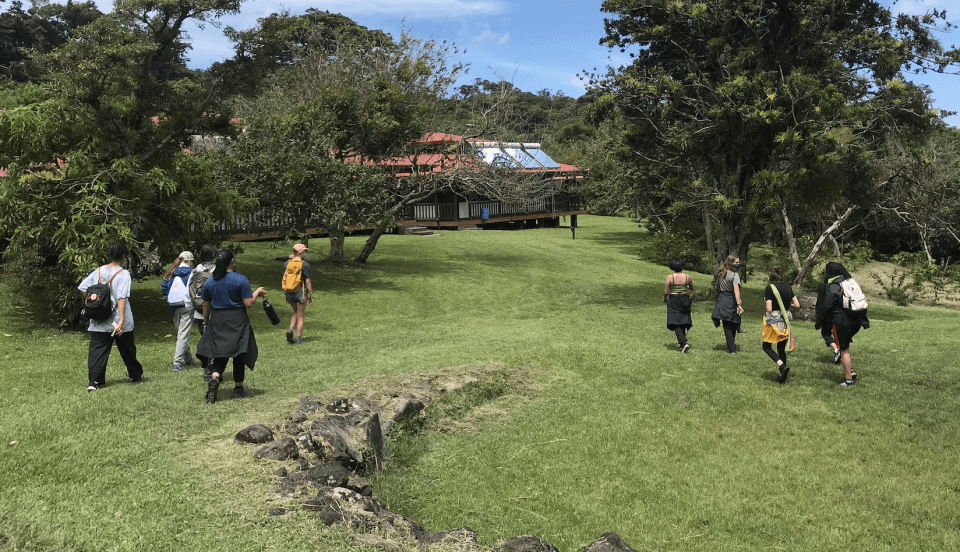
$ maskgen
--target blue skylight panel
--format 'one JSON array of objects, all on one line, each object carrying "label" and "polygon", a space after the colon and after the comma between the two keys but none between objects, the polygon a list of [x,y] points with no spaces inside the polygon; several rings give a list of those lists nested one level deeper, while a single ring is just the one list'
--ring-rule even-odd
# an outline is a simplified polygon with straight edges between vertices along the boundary
[{"label": "blue skylight panel", "polygon": [[546,168],[552,168],[556,169],[561,168],[559,164],[553,160],[542,150],[538,148],[528,148],[524,151]]},{"label": "blue skylight panel", "polygon": [[518,148],[504,148],[503,151],[505,152],[518,162],[523,168],[532,169],[537,169],[541,168],[541,164],[523,150]]},{"label": "blue skylight panel", "polygon": [[495,166],[517,167],[517,163],[507,155],[502,152],[500,148],[488,147],[478,148],[485,163]]}]

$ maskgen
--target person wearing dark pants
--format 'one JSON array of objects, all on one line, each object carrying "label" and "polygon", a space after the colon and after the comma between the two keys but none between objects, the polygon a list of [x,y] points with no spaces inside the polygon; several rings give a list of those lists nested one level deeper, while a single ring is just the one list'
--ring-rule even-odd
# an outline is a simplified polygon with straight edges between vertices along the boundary
[{"label": "person wearing dark pants", "polygon": [[90,338],[88,353],[88,393],[98,390],[106,384],[106,369],[112,347],[115,343],[126,367],[129,382],[138,383],[142,381],[143,367],[138,360],[134,334],[134,321],[130,304],[131,276],[122,266],[126,260],[129,250],[123,243],[115,242],[108,247],[109,263],[90,273],[77,287],[82,293],[86,293],[87,289],[95,284],[109,282],[112,311],[106,320],[90,320],[88,327]]},{"label": "person wearing dark pants", "polygon": [[[790,335],[789,316],[790,307],[799,308],[800,304],[791,287],[783,281],[783,270],[778,266],[773,266],[768,273],[770,283],[765,289],[764,295],[765,303],[765,310],[764,325],[762,335],[763,342],[762,349],[777,365],[779,373],[778,383],[785,383],[790,369],[787,363],[787,347]],[[773,352],[773,343],[777,344],[777,352]]]},{"label": "person wearing dark pants", "polygon": [[217,402],[220,383],[228,358],[233,358],[235,388],[233,392],[233,398],[245,398],[244,380],[246,366],[253,370],[258,356],[258,346],[246,310],[253,305],[258,297],[265,297],[265,290],[261,287],[252,293],[248,278],[233,271],[235,256],[231,250],[220,250],[217,254],[213,273],[205,282],[202,294],[205,329],[197,348],[197,355],[207,358],[210,362],[211,378],[206,386],[205,399],[210,404]]},{"label": "person wearing dark pants", "polygon": [[826,285],[822,299],[817,300],[815,329],[828,328],[831,333],[840,353],[840,360],[844,373],[844,378],[839,385],[847,388],[857,383],[857,374],[852,365],[852,360],[849,349],[853,338],[861,328],[869,328],[869,322],[865,311],[861,313],[848,312],[843,306],[843,292],[841,284],[844,280],[853,278],[841,263],[835,262],[828,262],[825,268],[825,276],[824,281]]},{"label": "person wearing dark pants", "polygon": [[733,355],[736,351],[735,338],[740,329],[741,317],[743,313],[742,302],[740,292],[741,282],[738,272],[740,265],[739,257],[730,254],[725,260],[716,275],[719,282],[719,293],[712,319],[716,328],[722,325],[728,352]]},{"label": "person wearing dark pants", "polygon": [[679,258],[673,258],[669,266],[673,272],[665,279],[664,300],[667,305],[667,328],[676,334],[679,349],[684,353],[689,353],[690,347],[687,340],[686,333],[692,326],[691,310],[693,286],[691,277],[683,273],[684,261]]}]

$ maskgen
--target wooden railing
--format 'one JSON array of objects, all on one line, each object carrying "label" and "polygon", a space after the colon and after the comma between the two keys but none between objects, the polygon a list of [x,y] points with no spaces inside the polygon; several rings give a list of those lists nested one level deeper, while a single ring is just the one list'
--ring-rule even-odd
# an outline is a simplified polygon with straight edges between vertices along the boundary
[{"label": "wooden railing", "polygon": [[513,203],[489,200],[451,203],[422,203],[409,206],[406,213],[406,218],[427,221],[451,221],[482,218],[483,209],[487,210],[488,216],[492,218],[507,216],[526,215],[537,215],[575,211],[583,210],[582,201],[579,195],[565,194],[550,198]]}]

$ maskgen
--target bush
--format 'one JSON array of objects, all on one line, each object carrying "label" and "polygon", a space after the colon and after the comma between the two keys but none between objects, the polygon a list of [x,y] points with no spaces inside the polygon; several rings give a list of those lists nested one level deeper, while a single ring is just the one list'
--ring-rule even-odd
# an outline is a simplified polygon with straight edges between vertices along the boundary
[{"label": "bush", "polygon": [[871,272],[870,275],[882,290],[885,296],[899,306],[908,306],[914,298],[908,292],[904,286],[905,279],[908,275],[908,271],[899,267],[893,271],[886,280],[879,272]]},{"label": "bush", "polygon": [[640,259],[663,266],[668,266],[673,258],[679,258],[684,260],[686,269],[701,273],[713,271],[714,262],[706,252],[704,238],[687,229],[654,230],[650,228],[650,237],[641,242],[639,250]]}]

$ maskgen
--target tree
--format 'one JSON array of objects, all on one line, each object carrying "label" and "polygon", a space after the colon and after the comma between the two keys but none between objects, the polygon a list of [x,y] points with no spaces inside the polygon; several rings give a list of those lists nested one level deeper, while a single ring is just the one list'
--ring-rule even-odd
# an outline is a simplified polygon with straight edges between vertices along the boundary
[{"label": "tree", "polygon": [[322,225],[331,238],[331,259],[343,258],[343,239],[350,225],[377,227],[358,259],[363,263],[372,251],[377,240],[419,188],[409,179],[388,179],[379,161],[407,154],[430,126],[432,109],[465,66],[447,61],[452,47],[434,41],[417,39],[403,33],[395,44],[347,36],[332,51],[329,40],[306,40],[307,45],[298,64],[280,68],[273,76],[270,88],[252,100],[239,99],[237,105],[246,130],[228,149],[218,155],[221,179],[238,183],[248,193],[255,189],[263,207],[293,216],[286,223],[290,232],[304,232],[311,223]]},{"label": "tree", "polygon": [[348,40],[381,47],[392,44],[391,37],[379,30],[371,30],[340,14],[325,12],[310,8],[303,15],[291,16],[287,10],[258,19],[257,28],[239,31],[231,27],[225,28],[224,33],[233,44],[235,55],[230,59],[213,64],[208,71],[218,82],[220,93],[226,97],[237,95],[252,97],[264,91],[264,87],[270,85],[269,77],[281,68],[297,65],[312,51],[335,52],[343,40]]},{"label": "tree", "polygon": [[895,132],[915,141],[942,123],[929,106],[927,91],[902,78],[905,70],[944,70],[960,58],[955,51],[944,54],[930,27],[945,16],[939,12],[920,17],[894,16],[873,0],[605,0],[602,9],[613,16],[605,20],[605,44],[629,52],[633,62],[591,79],[606,105],[625,119],[620,151],[622,160],[635,168],[635,185],[648,204],[668,207],[673,216],[709,214],[717,221],[717,260],[736,253],[746,262],[750,243],[781,222],[783,205],[791,212],[818,212],[836,203],[852,202],[868,184],[864,167],[869,158],[881,153],[885,137]]},{"label": "tree", "polygon": [[75,31],[70,41],[49,53],[36,55],[33,61],[42,72],[42,87],[34,87],[33,97],[14,108],[0,112],[0,166],[6,167],[7,177],[0,179],[0,234],[13,237],[3,257],[33,292],[48,302],[52,311],[68,322],[77,321],[76,283],[97,264],[111,241],[148,242],[165,255],[210,235],[219,222],[230,218],[243,203],[235,192],[215,186],[206,163],[182,151],[190,136],[216,119],[204,115],[209,94],[197,83],[188,79],[163,79],[183,72],[179,28],[188,19],[206,17],[238,6],[238,2],[154,2],[147,0],[130,0],[118,6],[119,18],[103,17]]},{"label": "tree", "polygon": [[32,52],[46,53],[66,43],[72,30],[91,23],[103,15],[92,0],[82,3],[74,3],[70,0],[64,5],[52,3],[38,3],[24,12],[22,1],[15,0],[6,11],[0,14],[0,68],[9,78],[19,81],[24,81],[30,79],[31,71],[25,64]]}]

